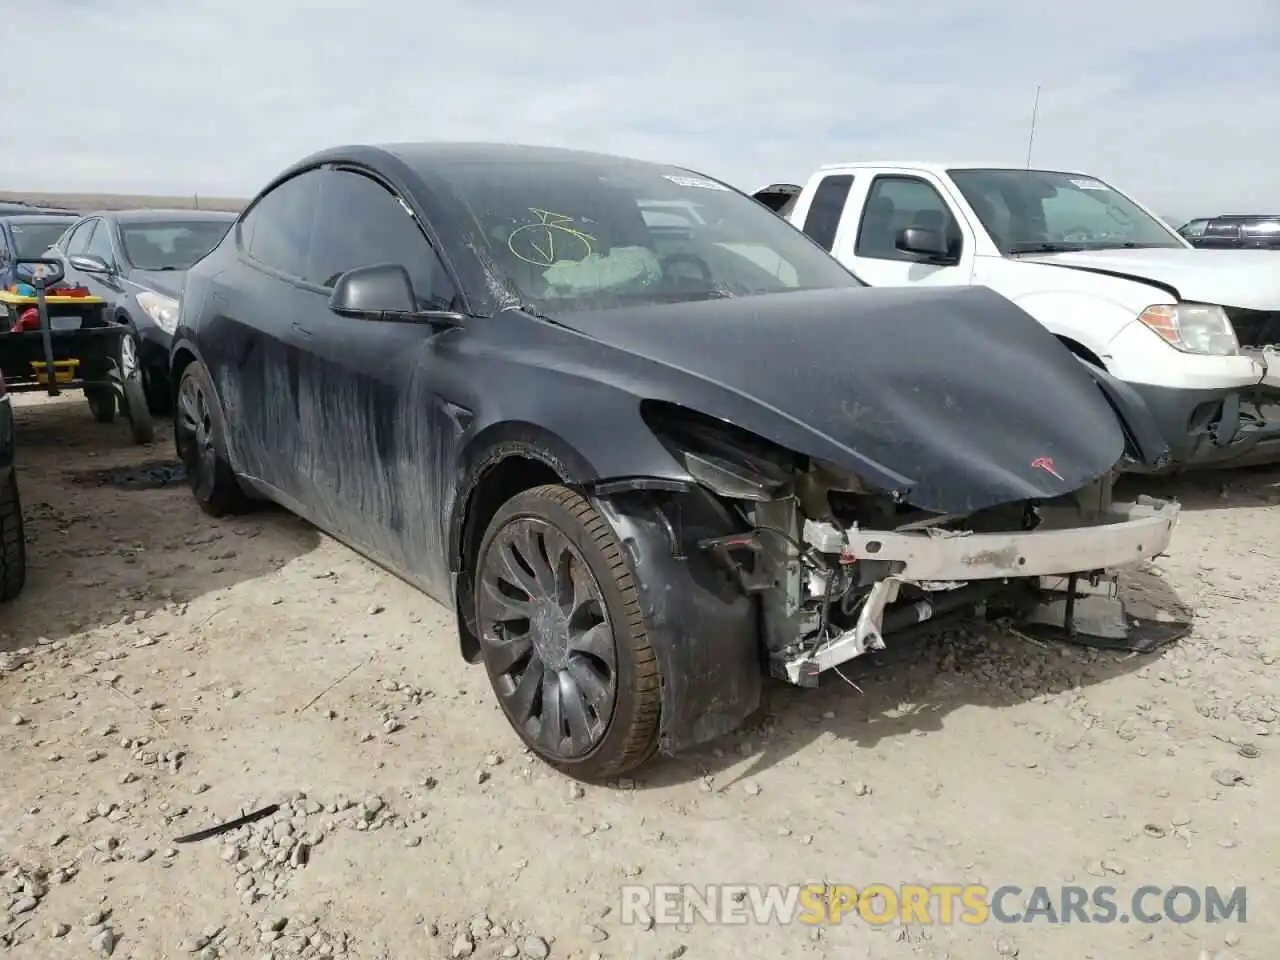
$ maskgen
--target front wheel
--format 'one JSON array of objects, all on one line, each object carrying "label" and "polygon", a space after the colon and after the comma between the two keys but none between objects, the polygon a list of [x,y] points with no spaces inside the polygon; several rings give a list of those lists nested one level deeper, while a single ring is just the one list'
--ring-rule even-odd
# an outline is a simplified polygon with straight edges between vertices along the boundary
[{"label": "front wheel", "polygon": [[226,443],[223,422],[208,372],[198,361],[193,361],[184,370],[177,390],[174,424],[176,446],[190,487],[199,506],[206,514],[216,517],[240,512],[247,508],[248,502],[225,455]]},{"label": "front wheel", "polygon": [[0,486],[0,602],[7,602],[17,597],[25,586],[26,570],[25,533],[16,475],[11,469],[6,479]]},{"label": "front wheel", "polygon": [[117,409],[117,397],[113,389],[109,387],[92,387],[84,389],[85,397],[94,419],[100,423],[110,424],[115,421]]},{"label": "front wheel", "polygon": [[490,681],[506,717],[524,742],[548,764],[576,778],[595,781],[639,767],[654,755],[659,739],[661,692],[657,660],[646,633],[634,581],[615,533],[585,498],[562,485],[545,485],[520,493],[497,510],[482,540],[473,577],[482,655]]},{"label": "front wheel", "polygon": [[154,439],[154,423],[141,380],[135,375],[125,379],[122,384],[124,406],[135,442],[139,444],[151,443]]}]

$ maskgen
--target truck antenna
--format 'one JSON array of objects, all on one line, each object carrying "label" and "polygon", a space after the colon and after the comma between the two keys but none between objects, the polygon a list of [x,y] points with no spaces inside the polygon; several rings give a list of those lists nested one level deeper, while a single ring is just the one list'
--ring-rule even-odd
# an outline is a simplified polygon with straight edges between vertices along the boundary
[{"label": "truck antenna", "polygon": [[1027,145],[1026,160],[1026,169],[1030,170],[1031,165],[1032,149],[1034,141],[1035,129],[1038,116],[1038,105],[1040,97],[1041,85],[1036,86]]}]

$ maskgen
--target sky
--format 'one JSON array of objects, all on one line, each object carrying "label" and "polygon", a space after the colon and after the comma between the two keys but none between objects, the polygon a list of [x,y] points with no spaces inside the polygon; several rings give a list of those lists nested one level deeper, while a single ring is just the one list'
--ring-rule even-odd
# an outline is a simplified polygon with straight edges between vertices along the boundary
[{"label": "sky", "polygon": [[[1280,0],[819,0],[690,2],[595,0],[57,0],[58,22],[30,45],[6,40],[0,67],[0,102],[9,115],[0,162],[0,189],[248,197],[293,161],[331,144],[426,140],[480,140],[572,146],[692,167],[749,191],[772,181],[801,182],[821,163],[873,159],[976,160],[1023,166],[1036,87],[1041,89],[1031,165],[1085,171],[1112,183],[1168,217],[1280,209]],[[0,16],[9,34],[37,8],[25,0],[0,0]]]}]

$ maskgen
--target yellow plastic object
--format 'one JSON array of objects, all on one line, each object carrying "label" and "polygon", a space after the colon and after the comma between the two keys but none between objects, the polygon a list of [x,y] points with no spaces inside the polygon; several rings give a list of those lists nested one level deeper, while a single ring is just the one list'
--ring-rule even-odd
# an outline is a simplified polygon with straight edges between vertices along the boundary
[{"label": "yellow plastic object", "polygon": [[[75,379],[78,366],[80,362],[78,359],[54,360],[54,378],[56,383],[66,383]],[[45,361],[41,360],[31,360],[31,365],[33,369],[33,373],[38,383],[44,385],[48,383],[48,376]]]},{"label": "yellow plastic object", "polygon": [[[48,296],[45,301],[51,305],[102,305],[105,301],[99,297],[90,296],[84,297],[62,297]],[[0,303],[12,304],[16,306],[33,306],[37,304],[37,298],[33,296],[21,296],[9,290],[0,290]]]}]

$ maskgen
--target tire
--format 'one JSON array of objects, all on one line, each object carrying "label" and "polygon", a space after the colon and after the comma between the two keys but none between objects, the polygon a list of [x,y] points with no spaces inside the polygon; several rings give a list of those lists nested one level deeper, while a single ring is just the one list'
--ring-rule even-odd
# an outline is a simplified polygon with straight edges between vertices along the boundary
[{"label": "tire", "polygon": [[148,410],[155,417],[167,417],[173,413],[173,400],[170,389],[165,384],[158,385],[158,378],[147,372],[143,371],[143,385],[146,396]]},{"label": "tire", "polygon": [[185,368],[178,387],[174,409],[174,433],[176,446],[194,496],[203,513],[216,517],[243,512],[249,507],[249,502],[238,482],[226,457],[226,440],[225,427],[208,372],[198,361],[194,361]]},{"label": "tire", "polygon": [[125,411],[129,420],[134,441],[139,444],[153,443],[155,434],[154,424],[140,377],[136,375],[123,380],[123,387]]},{"label": "tire", "polygon": [[[645,764],[657,750],[660,730],[661,686],[656,656],[648,639],[634,581],[616,534],[584,497],[561,485],[545,485],[518,494],[498,509],[482,539],[473,574],[476,616],[482,656],[491,685],[508,721],[527,746],[549,765],[578,779],[591,781],[614,777]],[[549,693],[557,706],[549,715]]]},{"label": "tire", "polygon": [[16,475],[11,469],[7,479],[0,487],[0,602],[7,602],[17,597],[24,589],[26,574],[26,559],[24,525]]},{"label": "tire", "polygon": [[115,422],[117,409],[117,398],[115,392],[110,388],[97,387],[86,389],[84,393],[94,419],[100,423],[109,424]]}]

